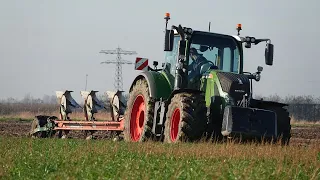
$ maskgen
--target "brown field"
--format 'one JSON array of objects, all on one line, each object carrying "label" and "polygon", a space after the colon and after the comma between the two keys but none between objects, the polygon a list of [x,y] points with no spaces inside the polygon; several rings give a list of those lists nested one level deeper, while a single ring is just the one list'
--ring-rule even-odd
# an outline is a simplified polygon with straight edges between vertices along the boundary
[{"label": "brown field", "polygon": [[[8,115],[0,117],[0,136],[7,136],[24,137],[28,136],[28,132],[30,131],[31,124],[31,120],[35,117],[35,113],[23,112],[15,115]],[[304,121],[300,121],[292,120],[292,131],[291,145],[320,145],[320,122],[315,123],[311,123]],[[97,120],[110,120],[110,115],[107,113],[97,113],[96,116]],[[84,138],[85,136],[83,132],[78,131],[70,132],[70,137],[75,138]],[[72,114],[71,113],[70,118],[79,120],[84,119],[83,114],[79,112],[76,112]],[[98,138],[102,138],[107,137],[107,134],[104,132],[96,132],[95,134]],[[57,116],[57,112],[53,114]]]}]

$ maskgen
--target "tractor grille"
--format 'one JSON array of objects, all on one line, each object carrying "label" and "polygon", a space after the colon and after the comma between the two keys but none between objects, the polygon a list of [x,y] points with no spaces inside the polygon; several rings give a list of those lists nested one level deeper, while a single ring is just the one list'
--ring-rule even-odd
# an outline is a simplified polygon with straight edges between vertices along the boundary
[{"label": "tractor grille", "polygon": [[218,72],[217,75],[219,79],[223,91],[229,94],[235,101],[235,103],[242,99],[245,94],[249,95],[250,91],[250,82],[246,75],[237,74],[222,72]]}]

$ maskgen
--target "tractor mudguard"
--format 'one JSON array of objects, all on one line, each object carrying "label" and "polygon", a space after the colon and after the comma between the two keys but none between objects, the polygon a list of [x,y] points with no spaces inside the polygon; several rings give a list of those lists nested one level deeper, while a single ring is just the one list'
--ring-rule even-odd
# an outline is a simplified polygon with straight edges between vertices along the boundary
[{"label": "tractor mudguard", "polygon": [[184,92],[188,93],[192,93],[197,94],[203,93],[203,91],[195,89],[191,89],[185,88],[187,89],[178,89],[173,91],[170,95],[168,99],[169,100],[176,94]]},{"label": "tractor mudguard", "polygon": [[277,137],[277,120],[276,113],[272,111],[261,109],[251,108],[247,108],[235,106],[226,106],[224,112],[222,125],[221,134],[225,136],[231,135],[240,135],[243,137],[259,137],[270,138]]},{"label": "tractor mudguard", "polygon": [[151,97],[155,99],[159,99],[161,98],[166,99],[170,96],[171,90],[172,92],[170,85],[168,81],[163,74],[158,72],[152,71],[145,71],[141,73],[134,79],[129,91],[131,91],[133,86],[136,82],[138,80],[144,78],[148,83],[149,90],[150,94],[150,98]]}]

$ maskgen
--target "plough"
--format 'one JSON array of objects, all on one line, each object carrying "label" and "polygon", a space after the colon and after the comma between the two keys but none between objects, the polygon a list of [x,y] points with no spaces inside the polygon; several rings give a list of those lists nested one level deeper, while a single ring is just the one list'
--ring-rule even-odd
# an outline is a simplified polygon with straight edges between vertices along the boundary
[{"label": "plough", "polygon": [[[68,90],[64,91],[56,91],[56,95],[58,99],[59,105],[59,118],[56,116],[40,115],[36,116],[32,123],[31,128],[30,135],[33,137],[46,138],[55,136],[57,132],[59,138],[67,138],[69,131],[72,130],[85,131],[86,135],[90,133],[87,139],[93,138],[93,133],[97,131],[111,131],[114,136],[115,134],[117,138],[120,138],[121,133],[124,129],[124,121],[123,117],[125,109],[126,103],[122,93],[124,91],[111,92],[113,91],[107,91],[106,93],[110,102],[111,115],[111,119],[105,120],[97,120],[94,116],[99,110],[106,109],[105,105],[101,102],[100,102],[96,96],[97,91],[81,91],[80,93],[84,100],[83,108],[78,104],[71,95],[71,91]],[[84,114],[85,120],[73,120],[68,116],[77,108],[82,108]]]}]

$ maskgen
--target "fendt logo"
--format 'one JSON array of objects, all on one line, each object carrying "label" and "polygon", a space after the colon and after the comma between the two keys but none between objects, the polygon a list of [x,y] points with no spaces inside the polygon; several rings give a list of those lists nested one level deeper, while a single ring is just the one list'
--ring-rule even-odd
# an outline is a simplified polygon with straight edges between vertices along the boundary
[{"label": "fendt logo", "polygon": [[237,78],[238,82],[238,84],[242,85],[243,83],[241,79]]}]

